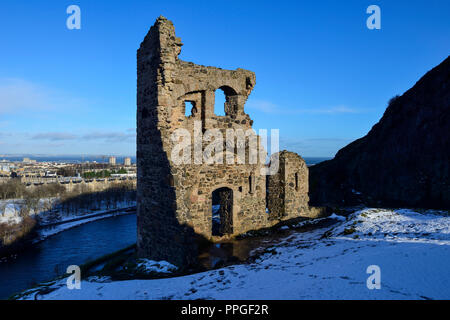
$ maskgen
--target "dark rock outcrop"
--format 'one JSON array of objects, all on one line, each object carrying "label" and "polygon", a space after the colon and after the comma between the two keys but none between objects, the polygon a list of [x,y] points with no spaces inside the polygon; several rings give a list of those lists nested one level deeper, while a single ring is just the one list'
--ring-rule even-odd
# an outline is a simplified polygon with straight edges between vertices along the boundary
[{"label": "dark rock outcrop", "polygon": [[339,151],[333,159],[310,167],[310,204],[315,205],[328,205],[332,206],[353,205],[360,203],[373,206],[395,206],[450,209],[450,56],[439,65],[427,73],[410,89],[401,96],[394,97],[390,102],[382,118],[370,131],[367,135],[351,143]]}]

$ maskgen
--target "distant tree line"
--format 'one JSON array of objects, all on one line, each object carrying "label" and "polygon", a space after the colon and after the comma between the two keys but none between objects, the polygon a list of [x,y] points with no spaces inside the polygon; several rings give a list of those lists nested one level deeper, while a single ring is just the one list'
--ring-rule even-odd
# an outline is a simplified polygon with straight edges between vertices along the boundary
[{"label": "distant tree line", "polygon": [[73,177],[77,175],[77,170],[75,166],[68,166],[60,168],[57,170],[57,174],[58,176],[67,177]]},{"label": "distant tree line", "polygon": [[[57,175],[64,177],[72,177],[77,176],[78,173],[81,173],[82,176],[86,178],[98,178],[107,177],[111,175],[109,174],[116,173],[127,173],[123,167],[119,170],[107,170],[112,166],[108,164],[96,163],[84,163],[82,164],[75,164],[68,166],[62,167],[57,170]],[[86,173],[88,175],[85,177]]]},{"label": "distant tree line", "polygon": [[87,179],[102,178],[110,177],[113,174],[126,174],[127,172],[128,171],[123,168],[118,169],[120,170],[107,170],[95,171],[85,172],[82,174],[83,178]]},{"label": "distant tree line", "polygon": [[33,188],[28,188],[18,179],[10,179],[8,182],[0,184],[0,200],[15,199],[26,199],[31,197],[38,198],[46,198],[57,197],[65,192],[65,187],[57,183],[44,184]]},{"label": "distant tree line", "polygon": [[[88,185],[84,184],[75,185],[70,193],[63,185],[56,183],[45,184],[31,188],[27,188],[18,180],[12,180],[8,182],[0,185],[0,200],[4,200],[0,203],[0,214],[3,215],[7,204],[6,200],[11,200],[15,205],[13,210],[19,210],[18,215],[22,217],[28,216],[31,212],[38,212],[39,210],[50,211],[60,208],[63,212],[72,213],[83,210],[113,209],[117,208],[122,204],[130,204],[136,202],[136,188],[132,181],[123,181],[112,186],[102,191],[91,191]],[[59,199],[56,203],[51,200],[55,198]]]},{"label": "distant tree line", "polygon": [[130,181],[125,181],[116,184],[102,191],[91,192],[87,185],[79,185],[75,186],[72,192],[67,192],[60,198],[58,203],[54,208],[62,214],[75,214],[79,212],[86,212],[98,210],[109,210],[131,205],[134,205],[136,200],[136,186]]}]

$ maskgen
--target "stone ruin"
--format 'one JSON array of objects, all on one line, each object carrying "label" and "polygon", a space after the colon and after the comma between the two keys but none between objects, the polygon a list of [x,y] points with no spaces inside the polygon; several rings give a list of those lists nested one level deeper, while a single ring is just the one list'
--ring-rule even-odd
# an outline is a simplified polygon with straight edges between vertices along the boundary
[{"label": "stone ruin", "polygon": [[[191,266],[197,264],[198,248],[198,239],[216,241],[250,231],[273,226],[281,221],[302,216],[309,217],[318,214],[308,208],[308,169],[303,159],[295,153],[284,151],[279,153],[279,171],[273,175],[261,175],[261,170],[266,164],[259,160],[254,164],[204,164],[176,164],[172,161],[171,154],[175,143],[172,136],[175,130],[182,128],[189,132],[195,145],[195,137],[212,128],[219,129],[225,133],[225,129],[251,129],[253,122],[245,112],[244,105],[255,84],[255,73],[243,69],[227,70],[199,65],[178,59],[182,46],[181,39],[176,37],[172,22],[163,17],[159,17],[146,36],[137,53],[137,163],[138,171],[137,210],[138,228],[137,247],[139,256],[155,260],[165,260],[182,267]],[[224,105],[225,117],[214,114],[215,93],[221,89],[227,98]],[[186,116],[187,104],[192,105],[191,115]],[[213,219],[213,204],[220,206]]]}]

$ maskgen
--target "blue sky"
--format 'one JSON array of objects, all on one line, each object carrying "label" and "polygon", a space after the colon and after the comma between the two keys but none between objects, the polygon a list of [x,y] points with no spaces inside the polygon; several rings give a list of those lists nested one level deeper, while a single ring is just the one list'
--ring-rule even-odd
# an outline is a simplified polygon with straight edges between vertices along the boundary
[{"label": "blue sky", "polygon": [[[47,154],[100,154],[135,155],[136,71],[136,50],[156,18],[162,14],[174,22],[177,34],[184,44],[180,59],[234,70],[239,67],[255,71],[257,79],[256,86],[246,105],[246,110],[254,120],[254,128],[280,128],[281,145],[305,156],[333,156],[341,147],[366,134],[382,115],[390,98],[407,90],[425,73],[445,59],[450,54],[450,1],[445,1],[168,1],[51,1],[2,1],[0,8],[0,154],[24,153]],[[66,25],[66,7],[76,3],[81,9],[81,30],[67,30]],[[381,30],[369,30],[366,26],[366,7],[376,3],[381,9]]]}]

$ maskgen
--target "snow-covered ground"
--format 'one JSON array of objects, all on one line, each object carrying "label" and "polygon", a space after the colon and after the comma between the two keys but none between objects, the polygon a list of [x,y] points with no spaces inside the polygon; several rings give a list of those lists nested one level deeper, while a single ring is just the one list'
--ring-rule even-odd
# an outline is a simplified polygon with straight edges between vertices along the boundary
[{"label": "snow-covered ground", "polygon": [[[82,281],[80,290],[67,290],[65,278],[49,286],[54,291],[38,296],[39,299],[450,299],[450,219],[448,212],[426,211],[420,213],[409,210],[364,209],[355,212],[346,218],[335,215],[331,217],[338,222],[331,227],[316,229],[310,232],[294,232],[275,243],[252,263],[229,266],[224,268],[186,276],[151,280],[112,281],[107,278],[90,278]],[[381,289],[368,289],[367,280],[370,276],[366,269],[374,264],[380,268]],[[31,289],[23,298],[34,299],[39,290]]]}]

